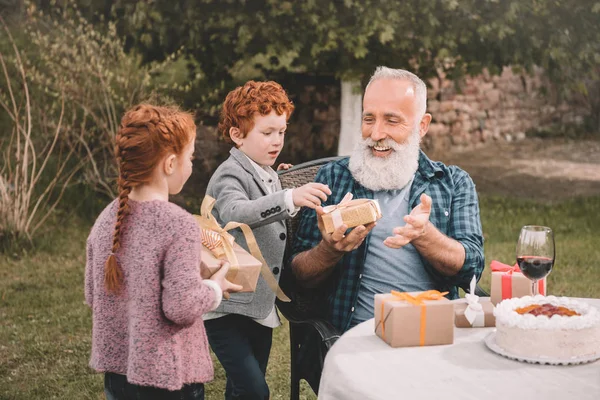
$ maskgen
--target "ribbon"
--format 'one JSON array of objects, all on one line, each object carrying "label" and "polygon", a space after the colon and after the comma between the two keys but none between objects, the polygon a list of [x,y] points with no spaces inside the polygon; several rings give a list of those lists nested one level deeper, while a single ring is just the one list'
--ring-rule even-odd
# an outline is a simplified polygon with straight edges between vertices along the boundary
[{"label": "ribbon", "polygon": [[344,222],[341,213],[342,210],[349,207],[353,207],[362,204],[372,202],[375,204],[377,215],[381,214],[377,200],[365,199],[358,199],[352,201],[353,197],[352,193],[347,193],[339,204],[335,205],[330,205],[323,208],[324,214],[331,214],[332,222],[335,230],[344,224]]},{"label": "ribbon", "polygon": [[465,310],[464,314],[467,320],[472,327],[485,327],[485,316],[482,305],[479,301],[479,296],[475,295],[476,281],[476,276],[473,277],[470,283],[470,289],[469,293],[465,294],[465,298],[468,304]]},{"label": "ribbon", "polygon": [[212,231],[220,236],[223,251],[227,260],[230,264],[230,270],[237,274],[239,270],[239,263],[237,257],[233,248],[234,238],[228,231],[239,227],[242,231],[251,254],[261,262],[261,274],[266,283],[281,301],[287,302],[291,301],[280,288],[276,279],[272,273],[263,257],[251,228],[247,224],[236,222],[229,222],[222,228],[212,214],[212,209],[217,200],[207,195],[203,200],[201,207],[201,215],[193,215],[201,229]]},{"label": "ribbon", "polygon": [[[502,300],[512,298],[512,276],[514,272],[521,273],[521,271],[518,264],[511,266],[501,263],[495,260],[493,260],[490,265],[492,272],[503,272],[502,277],[501,285],[502,295]],[[545,279],[541,279],[543,280],[538,280],[538,291],[540,295],[546,295],[546,290]]]},{"label": "ribbon", "polygon": [[392,311],[384,318],[384,305],[386,301],[405,301],[417,306],[421,306],[420,321],[420,334],[419,345],[424,347],[425,343],[426,323],[426,307],[425,300],[438,300],[442,299],[444,295],[449,292],[440,292],[436,290],[431,290],[422,292],[417,295],[412,295],[406,292],[400,292],[392,290],[391,293],[392,297],[387,299],[382,299],[381,306],[381,317],[382,337],[385,341],[385,323]]}]

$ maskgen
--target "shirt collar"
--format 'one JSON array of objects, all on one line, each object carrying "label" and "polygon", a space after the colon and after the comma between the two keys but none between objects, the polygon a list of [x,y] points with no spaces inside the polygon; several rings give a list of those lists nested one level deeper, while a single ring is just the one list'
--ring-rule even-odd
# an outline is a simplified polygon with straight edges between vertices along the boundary
[{"label": "shirt collar", "polygon": [[429,159],[424,152],[420,150],[418,163],[419,163],[418,173],[419,171],[422,176],[428,179],[432,179],[434,177],[440,178],[445,175],[444,170],[440,167],[439,163],[436,163]]},{"label": "shirt collar", "polygon": [[266,166],[262,166],[257,163],[249,157],[244,153],[242,152],[249,161],[252,166],[257,172],[260,178],[263,182],[271,184],[277,177],[276,172],[270,167]]}]

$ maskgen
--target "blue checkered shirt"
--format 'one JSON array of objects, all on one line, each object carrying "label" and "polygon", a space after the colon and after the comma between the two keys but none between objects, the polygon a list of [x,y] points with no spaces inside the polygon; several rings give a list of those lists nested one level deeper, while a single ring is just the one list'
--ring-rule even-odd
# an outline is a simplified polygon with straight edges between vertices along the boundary
[{"label": "blue checkered shirt", "polygon": [[[421,150],[419,158],[419,166],[414,178],[409,199],[409,211],[420,203],[420,194],[425,193],[432,198],[432,208],[429,220],[438,230],[461,243],[465,247],[466,256],[464,264],[459,272],[453,276],[446,276],[439,272],[426,260],[422,258],[424,266],[433,279],[438,290],[450,292],[447,296],[451,299],[458,298],[458,287],[467,288],[474,274],[479,278],[484,268],[483,240],[478,201],[474,183],[466,172],[455,166],[446,166],[442,163],[431,161]],[[332,324],[342,332],[347,330],[351,321],[351,313],[356,305],[362,272],[369,242],[370,234],[359,248],[351,252],[346,253],[336,265],[332,274],[323,286],[324,290],[328,290],[329,318]],[[346,193],[351,192],[355,198],[366,198],[373,199],[374,194],[355,180],[348,169],[349,159],[345,158],[323,166],[318,172],[315,181],[329,185],[332,194],[323,205],[339,204]],[[303,208],[301,218],[293,244],[291,260],[296,254],[313,248],[321,241],[322,237],[317,225],[316,213],[313,209]]]}]

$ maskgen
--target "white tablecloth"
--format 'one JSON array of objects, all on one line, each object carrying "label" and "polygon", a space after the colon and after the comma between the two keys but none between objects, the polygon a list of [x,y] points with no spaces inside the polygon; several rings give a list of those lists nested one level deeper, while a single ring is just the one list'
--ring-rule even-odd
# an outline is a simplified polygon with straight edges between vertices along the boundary
[{"label": "white tablecloth", "polygon": [[[319,400],[353,400],[384,399],[417,400],[426,399],[445,400],[454,399],[467,400],[472,399],[495,400],[550,400],[554,399],[567,400],[600,400],[600,360],[593,363],[569,366],[558,366],[530,364],[504,358],[488,349],[483,340],[495,328],[455,328],[455,338],[453,345],[400,348],[392,348],[374,334],[374,322],[372,318],[346,332],[333,346],[326,357],[319,392]],[[600,309],[600,299],[579,299],[587,302]]]}]

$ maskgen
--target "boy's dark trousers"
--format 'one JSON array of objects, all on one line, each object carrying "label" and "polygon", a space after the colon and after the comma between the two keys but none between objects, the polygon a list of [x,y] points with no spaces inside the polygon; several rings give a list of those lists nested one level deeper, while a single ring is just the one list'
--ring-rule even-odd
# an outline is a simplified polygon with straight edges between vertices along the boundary
[{"label": "boy's dark trousers", "polygon": [[264,400],[269,399],[270,393],[265,379],[265,375],[272,342],[272,335],[273,329],[259,324],[249,317],[236,314],[229,314],[222,317],[204,321],[210,345],[226,372],[227,376],[227,383],[225,395],[225,400]]}]

